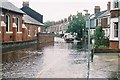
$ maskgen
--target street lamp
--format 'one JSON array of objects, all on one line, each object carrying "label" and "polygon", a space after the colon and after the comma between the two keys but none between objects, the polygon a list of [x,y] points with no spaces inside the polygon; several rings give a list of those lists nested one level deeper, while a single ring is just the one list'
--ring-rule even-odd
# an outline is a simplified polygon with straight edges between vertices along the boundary
[{"label": "street lamp", "polygon": [[84,10],[86,13],[86,28],[88,28],[88,70],[87,75],[88,73],[87,78],[87,80],[89,79],[89,75],[90,65],[90,51],[91,53],[90,48],[90,23],[88,15],[88,10]]}]

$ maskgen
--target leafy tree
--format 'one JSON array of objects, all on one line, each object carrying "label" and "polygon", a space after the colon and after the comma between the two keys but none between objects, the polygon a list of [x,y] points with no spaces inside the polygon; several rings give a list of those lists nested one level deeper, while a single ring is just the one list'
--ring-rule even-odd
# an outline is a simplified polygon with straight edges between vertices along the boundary
[{"label": "leafy tree", "polygon": [[104,31],[103,31],[101,26],[98,26],[95,31],[94,35],[95,39],[95,46],[97,49],[100,45],[104,45],[103,42],[104,44],[104,39],[105,39],[104,35]]},{"label": "leafy tree", "polygon": [[46,21],[48,22],[44,22],[44,27],[47,28],[55,24],[55,22],[53,21]]},{"label": "leafy tree", "polygon": [[69,23],[68,28],[69,29],[65,32],[77,33],[78,34],[77,37],[78,39],[82,38],[83,30],[85,27],[85,19],[83,15],[81,14],[83,13],[78,13],[78,14],[73,16],[72,19],[73,20]]}]

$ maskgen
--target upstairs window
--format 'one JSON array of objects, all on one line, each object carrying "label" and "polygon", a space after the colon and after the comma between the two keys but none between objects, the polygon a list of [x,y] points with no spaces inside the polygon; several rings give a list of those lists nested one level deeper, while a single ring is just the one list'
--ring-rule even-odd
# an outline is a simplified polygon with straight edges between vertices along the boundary
[{"label": "upstairs window", "polygon": [[101,26],[101,19],[98,19],[98,26]]},{"label": "upstairs window", "polygon": [[10,18],[7,14],[5,17],[6,28],[6,32],[9,32],[10,30]]},{"label": "upstairs window", "polygon": [[114,8],[119,8],[119,1],[117,0],[114,2]]},{"label": "upstairs window", "polygon": [[114,25],[114,37],[118,37],[118,22],[115,22]]}]

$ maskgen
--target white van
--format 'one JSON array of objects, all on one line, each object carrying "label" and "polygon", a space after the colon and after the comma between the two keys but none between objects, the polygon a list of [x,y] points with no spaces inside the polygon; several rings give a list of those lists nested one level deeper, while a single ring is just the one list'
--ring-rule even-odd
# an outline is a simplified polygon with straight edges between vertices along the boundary
[{"label": "white van", "polygon": [[71,33],[65,33],[64,36],[64,40],[67,41],[74,41],[74,37],[75,36],[71,35]]}]

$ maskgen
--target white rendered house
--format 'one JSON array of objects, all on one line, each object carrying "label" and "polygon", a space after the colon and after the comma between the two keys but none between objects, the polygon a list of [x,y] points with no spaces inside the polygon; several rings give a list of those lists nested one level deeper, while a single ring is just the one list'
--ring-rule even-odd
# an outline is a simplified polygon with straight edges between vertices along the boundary
[{"label": "white rendered house", "polygon": [[120,9],[120,0],[111,0],[111,8],[110,13],[111,17],[110,24],[111,22],[110,27],[110,48],[118,48],[116,49],[120,48],[119,44],[120,42],[119,38],[120,40],[119,36],[120,38],[120,22],[119,17],[120,11],[119,13]]}]

